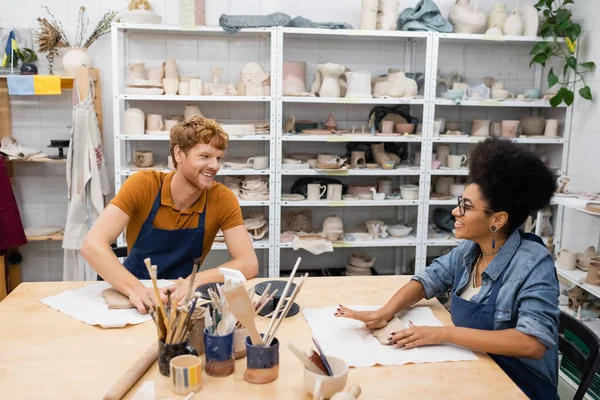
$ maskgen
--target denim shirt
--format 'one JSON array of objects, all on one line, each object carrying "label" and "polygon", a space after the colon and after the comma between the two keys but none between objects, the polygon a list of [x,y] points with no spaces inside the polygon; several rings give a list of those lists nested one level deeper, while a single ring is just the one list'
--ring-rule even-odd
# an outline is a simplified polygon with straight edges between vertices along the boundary
[{"label": "denim shirt", "polygon": [[[559,286],[553,258],[545,247],[534,241],[523,239],[520,231],[515,230],[482,274],[482,289],[469,300],[476,303],[487,303],[493,282],[498,279],[503,270],[507,268],[495,305],[494,322],[495,330],[514,329],[536,338],[548,349],[541,360],[518,358],[521,362],[543,378],[555,385],[558,381],[558,328],[560,312],[558,306]],[[427,269],[411,278],[421,283],[428,299],[445,292],[451,287],[454,294],[459,296],[470,282],[470,274],[473,264],[480,252],[479,245],[470,241],[465,241],[449,253],[436,259]]]}]

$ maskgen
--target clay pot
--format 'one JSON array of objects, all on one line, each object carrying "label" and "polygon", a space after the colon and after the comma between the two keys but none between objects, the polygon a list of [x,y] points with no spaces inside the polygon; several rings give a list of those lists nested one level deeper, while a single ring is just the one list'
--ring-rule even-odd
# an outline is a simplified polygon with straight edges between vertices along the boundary
[{"label": "clay pot", "polygon": [[165,68],[164,66],[165,74],[165,78],[174,79],[179,79],[179,74],[176,62],[174,59],[170,59],[165,62]]},{"label": "clay pot", "polygon": [[585,282],[590,284],[593,285],[600,285],[600,263],[596,262],[592,262],[589,267],[586,278]]},{"label": "clay pot", "polygon": [[377,30],[390,31],[396,30],[399,10],[399,0],[379,0],[377,15],[377,21],[376,26]]},{"label": "clay pot", "polygon": [[446,145],[438,145],[436,148],[436,159],[440,162],[442,167],[447,167],[447,157],[450,153],[450,146]]},{"label": "clay pot", "polygon": [[203,115],[198,106],[194,105],[186,105],[184,111],[184,120],[186,120],[191,117],[196,115],[203,116]]},{"label": "clay pot", "polygon": [[505,35],[514,36],[519,36],[523,35],[524,29],[523,22],[519,13],[519,7],[517,6],[513,11],[506,19],[503,26],[503,31]]},{"label": "clay pot", "polygon": [[524,135],[542,135],[544,132],[546,119],[542,116],[529,116],[521,118],[520,123],[522,131]]},{"label": "clay pot", "polygon": [[413,124],[396,124],[396,132],[399,133],[406,134],[406,133],[410,134],[414,133],[415,127],[415,125]]},{"label": "clay pot", "polygon": [[166,95],[176,95],[178,91],[179,87],[179,79],[165,78],[163,80],[163,86]]},{"label": "clay pot", "polygon": [[138,80],[144,80],[145,78],[145,72],[144,63],[138,63],[136,64],[130,65],[128,68],[129,71],[127,80],[129,81]]},{"label": "clay pot", "polygon": [[472,125],[471,135],[474,136],[482,137],[489,136],[490,134],[490,127],[491,121],[489,120],[473,120]]},{"label": "clay pot", "polygon": [[377,180],[378,188],[377,192],[378,191],[379,193],[383,193],[387,195],[391,195],[392,193],[392,183],[391,179],[387,178],[382,178]]},{"label": "clay pot", "polygon": [[435,192],[441,194],[450,194],[449,191],[450,185],[454,184],[454,178],[450,177],[439,177],[436,182],[435,185]]},{"label": "clay pot", "polygon": [[504,120],[501,122],[502,130],[502,137],[509,138],[516,138],[519,126],[519,121],[513,120]]},{"label": "clay pot", "polygon": [[283,95],[286,96],[291,95],[295,95],[306,92],[305,78],[306,76],[306,62],[283,62]]},{"label": "clay pot", "polygon": [[148,114],[146,117],[146,129],[150,131],[160,131],[164,130],[164,125],[162,117],[160,114]]},{"label": "clay pot", "polygon": [[559,268],[567,270],[574,270],[576,267],[577,258],[576,257],[576,253],[566,249],[562,249],[558,255],[558,260],[557,264]]}]

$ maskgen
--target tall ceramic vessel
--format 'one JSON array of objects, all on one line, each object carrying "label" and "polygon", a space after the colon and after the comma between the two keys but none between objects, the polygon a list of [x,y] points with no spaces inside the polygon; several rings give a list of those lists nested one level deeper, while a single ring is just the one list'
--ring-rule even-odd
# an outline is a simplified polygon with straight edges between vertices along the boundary
[{"label": "tall ceramic vessel", "polygon": [[297,95],[302,93],[306,93],[305,79],[306,73],[306,62],[283,62],[283,95],[288,96],[293,95]]},{"label": "tall ceramic vessel", "polygon": [[387,31],[396,30],[399,11],[399,0],[379,0],[378,10],[377,15],[377,29]]},{"label": "tall ceramic vessel", "polygon": [[79,68],[82,66],[87,66],[85,67],[91,68],[91,58],[85,48],[68,48],[63,56],[62,60],[62,64],[65,71],[69,77],[75,77]]},{"label": "tall ceramic vessel", "polygon": [[345,67],[341,65],[330,63],[320,64],[317,67],[322,77],[322,82],[320,87],[319,92],[320,97],[340,97],[340,85],[339,81],[340,77],[345,71]]},{"label": "tall ceramic vessel", "polygon": [[449,15],[449,20],[454,26],[454,33],[460,33],[471,34],[484,32],[487,24],[487,15],[479,9],[477,3],[473,6],[470,5],[470,0],[458,0]]},{"label": "tall ceramic vessel", "polygon": [[539,21],[539,17],[537,9],[535,7],[528,5],[519,7],[519,13],[523,22],[524,29],[523,36],[538,36]]},{"label": "tall ceramic vessel", "polygon": [[365,30],[375,30],[377,23],[378,0],[362,0],[361,10],[361,14],[360,29]]},{"label": "tall ceramic vessel", "polygon": [[371,72],[367,71],[358,71],[356,72],[346,72],[347,82],[347,89],[346,98],[372,98],[371,89]]},{"label": "tall ceramic vessel", "polygon": [[506,5],[505,3],[494,3],[490,12],[488,19],[487,28],[489,29],[495,26],[501,29],[503,26],[506,19],[508,15]]},{"label": "tall ceramic vessel", "polygon": [[523,22],[519,13],[519,7],[517,6],[513,11],[507,18],[505,22],[503,28],[504,35],[519,36],[523,35],[524,29]]}]

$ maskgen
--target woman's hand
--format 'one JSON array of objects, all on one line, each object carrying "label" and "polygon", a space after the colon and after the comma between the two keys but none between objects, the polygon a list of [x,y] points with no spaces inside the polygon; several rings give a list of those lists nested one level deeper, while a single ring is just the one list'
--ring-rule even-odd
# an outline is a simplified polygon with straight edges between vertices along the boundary
[{"label": "woman's hand", "polygon": [[357,311],[347,308],[340,304],[333,316],[348,318],[358,320],[364,322],[367,328],[373,330],[382,328],[386,326],[390,318],[387,318],[380,310],[374,311]]},{"label": "woman's hand", "polygon": [[446,327],[415,326],[411,324],[411,327],[391,334],[388,339],[391,345],[401,348],[408,349],[429,345],[438,345],[446,342],[447,332]]}]

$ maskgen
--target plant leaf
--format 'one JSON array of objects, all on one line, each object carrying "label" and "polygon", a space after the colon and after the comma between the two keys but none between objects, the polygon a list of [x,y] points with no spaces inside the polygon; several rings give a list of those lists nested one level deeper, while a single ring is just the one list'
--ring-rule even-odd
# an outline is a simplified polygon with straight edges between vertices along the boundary
[{"label": "plant leaf", "polygon": [[565,103],[569,106],[573,104],[574,98],[574,93],[570,90],[564,87],[560,89],[559,90],[557,94],[558,95],[560,94]]},{"label": "plant leaf", "polygon": [[558,93],[550,99],[550,103],[552,107],[556,107],[562,103],[562,96],[559,91],[559,93]]},{"label": "plant leaf", "polygon": [[529,55],[540,54],[538,53],[543,53],[547,50],[546,49],[550,47],[549,43],[543,42],[539,42],[535,44],[529,54]]},{"label": "plant leaf", "polygon": [[534,6],[534,7],[539,10],[538,11],[543,7],[544,7],[546,2],[544,1],[546,0],[539,0]]},{"label": "plant leaf", "polygon": [[548,79],[548,87],[550,88],[557,84],[559,82],[559,78],[554,74],[553,69],[554,68],[551,68],[548,74],[547,81]]},{"label": "plant leaf", "polygon": [[577,66],[577,61],[574,56],[573,58],[572,55],[570,58],[569,56],[566,60],[568,67],[573,68],[571,69],[575,70]]},{"label": "plant leaf", "polygon": [[592,96],[590,87],[588,86],[582,87],[579,91],[580,96],[587,100],[592,100]]},{"label": "plant leaf", "polygon": [[538,54],[531,60],[530,65],[530,66],[535,63],[538,63],[545,67],[545,63],[546,63],[548,56],[547,58],[546,54],[540,53],[542,54]]},{"label": "plant leaf", "polygon": [[589,71],[594,71],[596,66],[594,62],[586,62],[584,63],[580,63],[580,66]]}]

